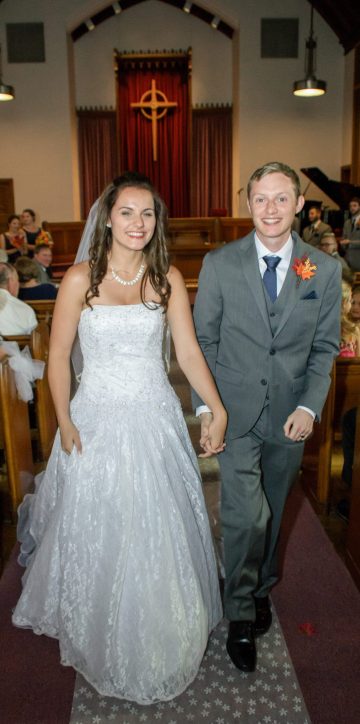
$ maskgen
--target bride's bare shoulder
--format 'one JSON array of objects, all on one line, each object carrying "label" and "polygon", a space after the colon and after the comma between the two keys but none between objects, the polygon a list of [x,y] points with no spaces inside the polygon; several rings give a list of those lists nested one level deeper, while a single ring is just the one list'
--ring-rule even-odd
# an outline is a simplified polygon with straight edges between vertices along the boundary
[{"label": "bride's bare shoulder", "polygon": [[88,289],[90,281],[90,274],[89,263],[86,261],[72,265],[66,272],[62,280],[61,284],[61,288],[72,289],[80,290],[85,292]]}]

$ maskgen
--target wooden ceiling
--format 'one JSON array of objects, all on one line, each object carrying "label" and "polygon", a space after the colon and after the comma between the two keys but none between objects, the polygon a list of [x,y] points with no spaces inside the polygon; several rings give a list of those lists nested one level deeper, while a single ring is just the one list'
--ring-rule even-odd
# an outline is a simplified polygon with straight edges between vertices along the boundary
[{"label": "wooden ceiling", "polygon": [[309,4],[312,4],[315,10],[319,13],[332,29],[337,36],[346,53],[355,47],[360,41],[360,0],[308,0]]},{"label": "wooden ceiling", "polygon": [[[319,13],[332,29],[337,36],[346,54],[360,42],[360,0],[305,0],[312,4],[315,10]],[[287,3],[284,2],[284,9]]]}]

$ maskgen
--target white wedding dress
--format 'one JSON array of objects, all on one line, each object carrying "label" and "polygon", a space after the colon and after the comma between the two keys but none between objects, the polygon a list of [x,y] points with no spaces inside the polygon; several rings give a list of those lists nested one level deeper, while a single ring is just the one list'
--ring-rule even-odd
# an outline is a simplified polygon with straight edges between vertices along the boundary
[{"label": "white wedding dress", "polygon": [[196,676],[210,633],[222,616],[213,546],[195,454],[191,445],[179,401],[168,381],[162,359],[164,316],[160,307],[150,310],[141,304],[127,306],[97,305],[82,312],[78,329],[85,364],[80,386],[71,404],[72,419],[80,432],[83,449],[81,456],[74,449],[69,457],[62,451],[58,432],[45,473],[38,477],[36,495],[26,495],[21,507],[20,539],[23,543],[20,561],[28,564],[24,579],[24,588],[13,615],[13,623],[59,639],[62,664],[74,666],[101,694],[132,700],[142,704],[169,699],[181,693]]}]

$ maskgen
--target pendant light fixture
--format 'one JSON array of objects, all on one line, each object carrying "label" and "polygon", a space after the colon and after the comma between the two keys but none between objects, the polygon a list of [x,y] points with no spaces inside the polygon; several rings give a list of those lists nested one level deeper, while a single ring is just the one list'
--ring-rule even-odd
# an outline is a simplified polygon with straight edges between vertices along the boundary
[{"label": "pendant light fixture", "polygon": [[2,65],[1,48],[1,44],[0,47],[0,101],[9,101],[14,99],[15,95],[14,88],[11,86],[4,83],[3,84],[2,77]]},{"label": "pendant light fixture", "polygon": [[318,80],[315,75],[316,67],[316,52],[317,44],[313,34],[313,7],[311,4],[310,34],[306,42],[305,59],[305,79],[294,82],[293,91],[293,95],[304,97],[310,97],[323,95],[326,91],[326,81]]}]

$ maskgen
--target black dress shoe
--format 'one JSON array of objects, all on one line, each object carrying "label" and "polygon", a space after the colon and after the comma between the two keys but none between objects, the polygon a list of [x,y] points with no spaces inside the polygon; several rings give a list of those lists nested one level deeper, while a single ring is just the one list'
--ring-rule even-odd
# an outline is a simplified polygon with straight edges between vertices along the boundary
[{"label": "black dress shoe", "polygon": [[268,596],[259,598],[254,597],[256,613],[256,619],[254,625],[254,632],[255,636],[259,636],[265,634],[269,629],[272,623],[272,615],[270,603]]},{"label": "black dress shoe", "polygon": [[251,672],[255,670],[256,664],[256,647],[254,637],[254,626],[252,621],[231,621],[229,625],[229,632],[226,646],[228,654],[236,667],[241,670]]}]

